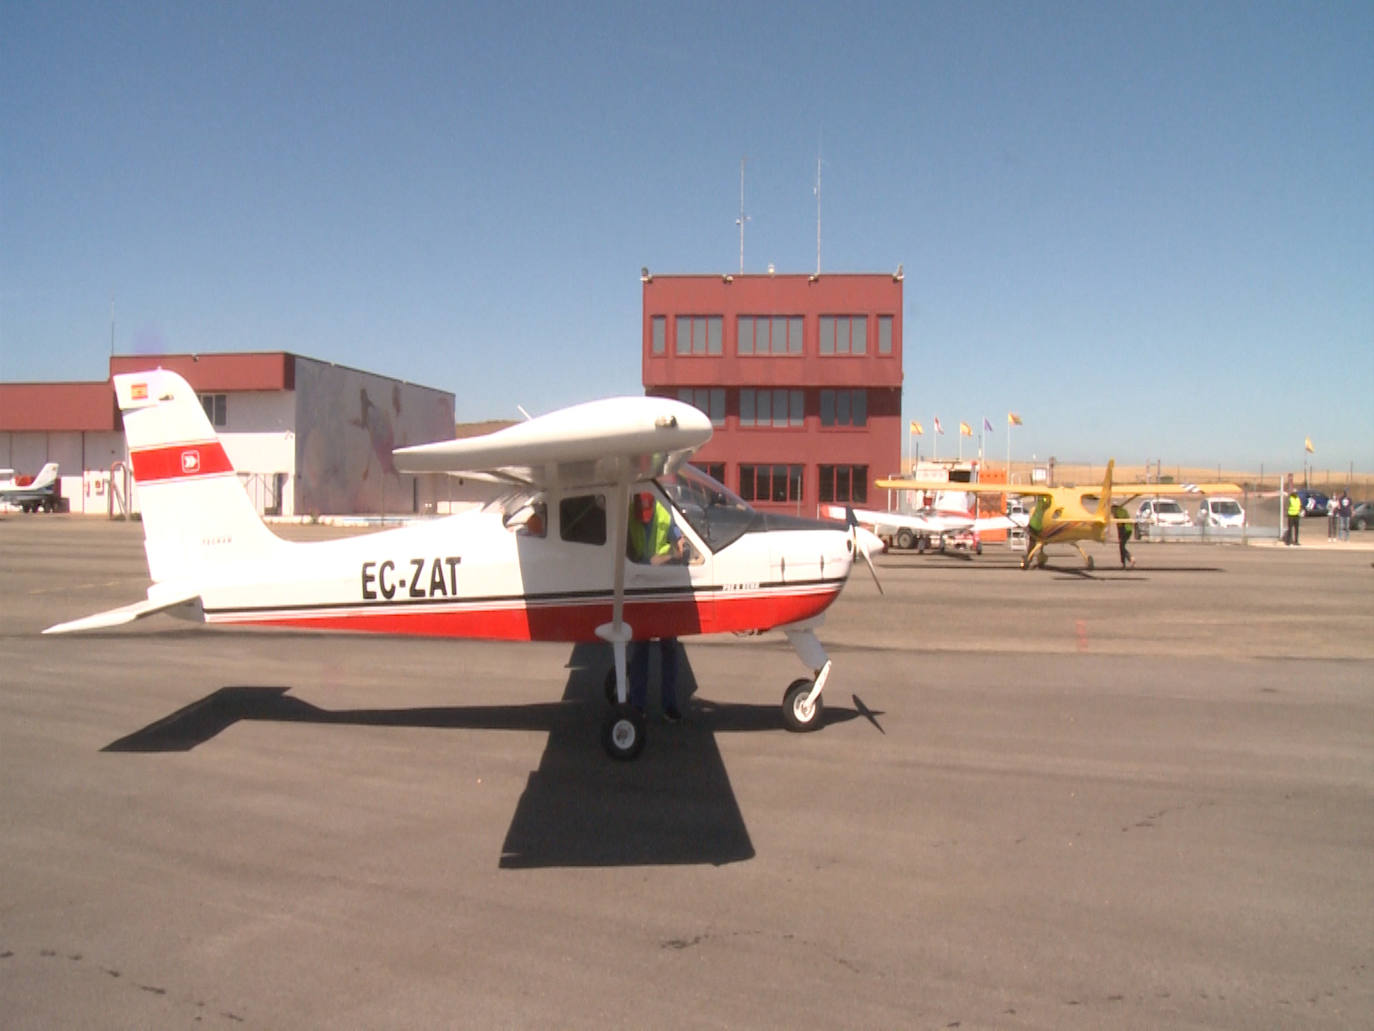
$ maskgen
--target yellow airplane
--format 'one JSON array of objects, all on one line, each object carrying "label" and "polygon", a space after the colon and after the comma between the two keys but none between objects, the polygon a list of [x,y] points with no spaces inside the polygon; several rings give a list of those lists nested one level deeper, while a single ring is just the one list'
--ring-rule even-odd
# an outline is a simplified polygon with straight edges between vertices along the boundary
[{"label": "yellow airplane", "polygon": [[1113,500],[1119,503],[1142,495],[1239,494],[1242,490],[1237,484],[1222,482],[1183,484],[1136,483],[1112,484],[1114,461],[1108,461],[1102,486],[1043,487],[1008,484],[959,483],[900,478],[879,480],[876,485],[882,489],[934,491],[957,491],[992,494],[1016,494],[1036,497],[1036,502],[1027,522],[1028,546],[1020,568],[1042,567],[1047,563],[1046,544],[1072,543],[1090,570],[1094,560],[1083,548],[1082,541],[1105,542],[1107,529],[1115,523],[1132,521],[1112,518]]}]

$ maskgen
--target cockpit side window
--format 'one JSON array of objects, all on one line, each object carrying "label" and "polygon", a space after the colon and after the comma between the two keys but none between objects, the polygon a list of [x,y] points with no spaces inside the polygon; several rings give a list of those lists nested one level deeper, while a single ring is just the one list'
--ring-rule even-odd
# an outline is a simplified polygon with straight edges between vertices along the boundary
[{"label": "cockpit side window", "polygon": [[560,538],[565,541],[603,546],[607,541],[606,500],[603,494],[590,494],[565,497],[559,502]]},{"label": "cockpit side window", "polygon": [[543,538],[547,532],[547,507],[545,501],[540,500],[527,503],[507,513],[503,519],[503,525],[509,530],[520,535]]}]

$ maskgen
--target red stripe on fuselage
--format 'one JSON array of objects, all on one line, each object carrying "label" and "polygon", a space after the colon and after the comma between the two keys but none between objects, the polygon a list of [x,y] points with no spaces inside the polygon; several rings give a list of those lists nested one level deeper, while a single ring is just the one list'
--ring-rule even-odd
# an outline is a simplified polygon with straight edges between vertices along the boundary
[{"label": "red stripe on fuselage", "polygon": [[[595,628],[612,620],[612,605],[607,599],[587,602],[528,605],[522,602],[488,607],[443,606],[438,608],[377,604],[340,611],[333,610],[225,613],[207,612],[208,622],[404,635],[521,641],[596,642]],[[766,629],[817,616],[834,601],[843,584],[837,583],[795,592],[779,591],[747,596],[714,595],[658,601],[626,601],[624,617],[638,639]]]},{"label": "red stripe on fuselage", "polygon": [[162,481],[195,478],[234,472],[233,468],[220,441],[211,441],[176,444],[133,451],[131,455],[135,481],[141,485]]}]

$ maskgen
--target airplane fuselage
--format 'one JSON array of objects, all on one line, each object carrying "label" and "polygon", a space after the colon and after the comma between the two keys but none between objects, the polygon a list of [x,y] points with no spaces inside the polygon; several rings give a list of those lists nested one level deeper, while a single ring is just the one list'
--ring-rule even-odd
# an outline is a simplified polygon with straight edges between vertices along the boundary
[{"label": "airplane fuselage", "polygon": [[[229,567],[210,567],[197,579],[206,622],[381,633],[508,640],[595,641],[595,628],[610,621],[614,594],[607,582],[611,543],[569,542],[551,525],[545,536],[505,525],[499,511],[481,511],[334,541],[282,545],[281,553]],[[626,565],[625,616],[637,639],[765,629],[810,619],[824,610],[842,589],[853,561],[847,532],[818,523],[812,528],[745,532],[715,555],[685,524],[681,528],[699,559],[690,565]]]}]

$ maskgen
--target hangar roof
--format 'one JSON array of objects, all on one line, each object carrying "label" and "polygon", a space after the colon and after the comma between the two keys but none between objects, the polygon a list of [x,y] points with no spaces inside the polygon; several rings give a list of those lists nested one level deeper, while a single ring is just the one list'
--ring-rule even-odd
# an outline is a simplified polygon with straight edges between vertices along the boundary
[{"label": "hangar roof", "polygon": [[151,367],[158,367],[179,373],[197,392],[294,390],[296,355],[284,352],[243,352],[239,353],[159,355],[111,355],[110,360],[110,374],[145,371]]},{"label": "hangar roof", "polygon": [[53,383],[0,383],[0,431],[44,431],[61,432],[84,431],[112,431],[120,427],[116,411],[114,392],[108,382],[57,382]]},{"label": "hangar roof", "polygon": [[[0,383],[0,432],[25,431],[104,431],[121,429],[110,379],[93,382]],[[294,391],[297,361],[317,362],[285,351],[199,354],[110,355],[109,376],[159,367],[179,373],[197,393],[245,391]]]}]

